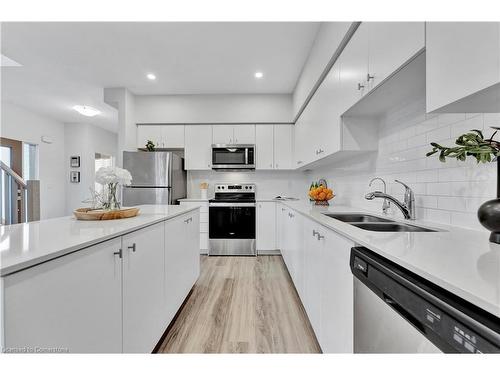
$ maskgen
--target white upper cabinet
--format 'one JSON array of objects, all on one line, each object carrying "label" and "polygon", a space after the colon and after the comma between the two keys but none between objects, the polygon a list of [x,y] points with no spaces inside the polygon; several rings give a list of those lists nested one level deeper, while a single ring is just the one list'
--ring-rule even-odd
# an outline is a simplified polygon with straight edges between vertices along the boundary
[{"label": "white upper cabinet", "polygon": [[210,170],[211,166],[212,152],[211,154],[212,136],[212,125],[185,125],[185,170]]},{"label": "white upper cabinet", "polygon": [[157,148],[184,148],[185,144],[184,139],[184,125],[137,125],[137,148],[144,148],[148,140],[151,140]]},{"label": "white upper cabinet", "polygon": [[213,125],[213,144],[255,144],[255,125]]},{"label": "white upper cabinet", "polygon": [[342,97],[339,102],[339,104],[342,113],[344,112],[355,103],[364,95],[366,87],[366,82],[368,70],[368,32],[366,23],[362,23],[358,28],[346,46],[339,59],[340,67],[340,80],[342,93]]},{"label": "white upper cabinet", "polygon": [[255,125],[235,125],[233,129],[234,135],[234,143],[239,144],[255,144]]},{"label": "white upper cabinet", "polygon": [[213,144],[231,144],[236,143],[232,140],[234,139],[233,126],[234,125],[213,125]]},{"label": "white upper cabinet", "polygon": [[414,55],[425,47],[425,22],[368,22],[361,25],[367,29],[369,53],[368,70],[366,78],[366,89],[369,91],[380,83],[389,76]]},{"label": "white upper cabinet", "polygon": [[145,148],[146,144],[149,140],[153,142],[155,146],[159,148],[162,141],[162,134],[161,127],[156,125],[137,125],[137,148]]},{"label": "white upper cabinet", "polygon": [[[427,22],[426,28],[426,112],[500,112],[500,100],[498,100],[500,89],[500,23],[494,22]],[[476,95],[481,92],[481,96],[479,101]]]},{"label": "white upper cabinet", "polygon": [[274,169],[273,143],[274,135],[274,129],[272,125],[256,125],[256,135],[255,139],[256,151],[256,169],[264,170],[267,169]]},{"label": "white upper cabinet", "polygon": [[293,163],[293,125],[278,124],[280,125],[274,125],[274,168],[277,169],[290,169],[294,168]]},{"label": "white upper cabinet", "polygon": [[266,170],[267,169],[294,169],[293,160],[293,125],[279,124],[281,125],[256,125],[255,129],[256,161],[256,169]]}]

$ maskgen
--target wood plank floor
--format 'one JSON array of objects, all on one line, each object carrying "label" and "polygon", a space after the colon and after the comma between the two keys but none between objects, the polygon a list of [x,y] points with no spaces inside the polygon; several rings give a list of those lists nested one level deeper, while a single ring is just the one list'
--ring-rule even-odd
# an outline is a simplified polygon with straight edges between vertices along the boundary
[{"label": "wood plank floor", "polygon": [[281,256],[235,257],[212,257],[202,256],[201,274],[190,296],[160,346],[159,353],[319,353],[320,349],[305,312],[284,264]]}]

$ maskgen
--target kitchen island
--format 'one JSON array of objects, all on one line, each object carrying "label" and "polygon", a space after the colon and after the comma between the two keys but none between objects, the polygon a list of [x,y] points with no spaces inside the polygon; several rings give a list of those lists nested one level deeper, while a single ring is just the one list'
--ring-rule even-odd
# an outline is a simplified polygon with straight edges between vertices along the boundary
[{"label": "kitchen island", "polygon": [[0,227],[2,246],[1,258],[2,308],[2,352],[149,352],[153,350],[199,276],[199,207],[145,205],[140,207],[141,213],[135,218],[106,221],[78,221],[71,217],[65,217]]}]

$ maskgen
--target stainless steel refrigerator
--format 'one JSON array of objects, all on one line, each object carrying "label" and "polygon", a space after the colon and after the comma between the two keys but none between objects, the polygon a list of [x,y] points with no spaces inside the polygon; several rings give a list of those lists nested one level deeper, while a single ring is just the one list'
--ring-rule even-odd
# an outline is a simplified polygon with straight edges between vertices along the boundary
[{"label": "stainless steel refrigerator", "polygon": [[123,206],[130,206],[144,204],[177,204],[178,200],[186,197],[187,187],[187,176],[183,164],[184,159],[177,155],[171,152],[132,152],[124,151],[123,156],[123,166],[132,174],[132,184],[123,188]]}]

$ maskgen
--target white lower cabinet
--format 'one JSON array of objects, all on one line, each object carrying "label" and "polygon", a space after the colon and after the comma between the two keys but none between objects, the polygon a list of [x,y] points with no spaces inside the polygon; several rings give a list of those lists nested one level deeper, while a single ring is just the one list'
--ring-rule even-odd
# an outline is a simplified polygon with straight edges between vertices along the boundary
[{"label": "white lower cabinet", "polygon": [[135,231],[120,237],[106,241],[1,278],[3,286],[3,348],[28,348],[36,351],[57,350],[75,353],[151,352],[154,348],[198,277],[200,269],[199,248],[199,215],[197,210]]},{"label": "white lower cabinet", "polygon": [[268,251],[277,249],[276,244],[276,202],[257,202],[257,222],[256,245],[257,251]]},{"label": "white lower cabinet", "polygon": [[121,246],[121,239],[117,238],[53,260],[25,270],[3,277],[4,339],[5,348],[31,348],[36,351],[50,348],[77,353],[122,352],[122,298],[121,294],[122,280],[122,271],[121,260],[117,254]]},{"label": "white lower cabinet", "polygon": [[165,246],[164,235],[165,226],[163,222],[129,234],[122,237],[123,265],[123,351],[129,353],[133,352],[142,353],[152,351],[166,328],[164,320],[164,290],[165,286],[164,281]]},{"label": "white lower cabinet", "polygon": [[175,315],[198,277],[200,269],[199,248],[199,235],[198,237],[199,220],[198,215],[187,214],[178,218],[170,225],[166,226],[165,231],[165,280],[166,307],[167,325]]},{"label": "white lower cabinet", "polygon": [[353,278],[349,264],[350,251],[354,243],[331,230],[281,204],[277,204],[278,226],[278,244],[286,265],[303,304],[320,345],[324,353],[353,353]]}]

